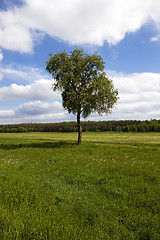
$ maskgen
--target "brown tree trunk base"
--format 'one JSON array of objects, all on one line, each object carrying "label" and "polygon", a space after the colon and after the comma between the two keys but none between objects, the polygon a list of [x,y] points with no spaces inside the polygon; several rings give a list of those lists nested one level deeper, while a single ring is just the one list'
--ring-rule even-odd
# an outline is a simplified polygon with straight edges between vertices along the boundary
[{"label": "brown tree trunk base", "polygon": [[78,144],[80,144],[82,140],[82,128],[80,122],[80,113],[78,113],[77,116],[77,120],[78,134]]},{"label": "brown tree trunk base", "polygon": [[78,144],[80,144],[82,139],[82,127],[80,125],[80,129],[78,131]]}]

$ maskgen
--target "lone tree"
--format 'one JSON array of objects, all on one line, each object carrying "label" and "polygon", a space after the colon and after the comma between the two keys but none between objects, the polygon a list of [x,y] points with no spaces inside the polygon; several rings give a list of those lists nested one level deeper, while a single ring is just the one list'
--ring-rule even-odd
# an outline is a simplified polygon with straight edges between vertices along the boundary
[{"label": "lone tree", "polygon": [[89,116],[90,113],[96,112],[100,115],[103,113],[111,113],[111,110],[118,99],[118,90],[115,90],[112,80],[107,78],[104,69],[104,63],[102,57],[96,53],[89,55],[82,50],[77,49],[69,53],[68,55],[65,51],[54,54],[54,56],[51,52],[49,59],[46,63],[46,70],[51,73],[55,81],[53,85],[53,89],[54,91],[58,90],[61,91],[62,101],[63,106],[70,114],[71,112],[77,116],[78,138],[78,144],[82,143],[81,142],[82,130],[80,119],[81,116],[85,118]]}]

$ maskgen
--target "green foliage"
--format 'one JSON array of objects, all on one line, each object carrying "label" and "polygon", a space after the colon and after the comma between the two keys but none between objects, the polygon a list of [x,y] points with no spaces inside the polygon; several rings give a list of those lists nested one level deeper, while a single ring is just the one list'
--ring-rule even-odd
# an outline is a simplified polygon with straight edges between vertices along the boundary
[{"label": "green foliage", "polygon": [[114,89],[112,80],[107,78],[104,69],[104,64],[103,60],[101,56],[97,54],[89,55],[82,50],[75,49],[70,55],[65,52],[59,52],[53,55],[51,53],[49,59],[46,64],[46,70],[51,73],[55,81],[53,85],[53,90],[61,90],[62,94],[63,107],[68,110],[69,113],[77,114],[77,113],[81,114],[85,118],[93,112],[98,112],[99,114],[106,113],[110,113],[113,106],[117,101],[118,91]]},{"label": "green foliage", "polygon": [[[143,129],[143,132],[160,132],[160,120],[141,121],[131,120],[126,120],[122,121],[120,120],[118,121],[85,121],[81,122],[82,127],[84,132],[89,131],[96,132],[97,130],[100,131],[116,131],[121,128],[121,131],[126,132],[142,132]],[[77,126],[76,122],[60,122],[58,123],[30,123],[24,124],[26,123],[20,124],[4,125],[0,125],[0,133],[5,132],[76,132],[77,130]],[[21,131],[18,130],[20,129]]]},{"label": "green foliage", "polygon": [[119,126],[117,126],[116,129],[117,132],[121,132],[121,127]]},{"label": "green foliage", "polygon": [[109,239],[120,239],[139,240],[146,239],[155,240],[159,239],[160,232],[159,221],[160,214],[159,197],[159,190],[160,176],[159,172],[160,140],[160,133],[120,133],[101,132],[99,133],[84,133],[84,140],[80,147],[76,145],[76,133],[1,133],[0,139],[0,240],[46,239],[50,240],[63,239],[95,239],[100,240]]}]

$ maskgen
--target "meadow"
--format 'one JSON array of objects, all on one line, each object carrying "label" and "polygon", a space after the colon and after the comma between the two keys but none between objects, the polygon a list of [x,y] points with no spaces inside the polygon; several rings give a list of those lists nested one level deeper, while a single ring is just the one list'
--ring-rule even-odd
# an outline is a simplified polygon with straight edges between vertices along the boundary
[{"label": "meadow", "polygon": [[143,133],[85,132],[82,136],[82,144],[77,146],[77,133],[0,133],[0,240],[43,240],[61,239],[76,240],[122,240],[146,240],[151,239],[156,240],[160,240],[160,133]]}]

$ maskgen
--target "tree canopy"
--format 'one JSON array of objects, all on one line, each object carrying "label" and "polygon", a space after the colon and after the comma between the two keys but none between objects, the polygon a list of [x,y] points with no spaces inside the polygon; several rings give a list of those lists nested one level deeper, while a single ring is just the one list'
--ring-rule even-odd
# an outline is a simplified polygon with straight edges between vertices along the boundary
[{"label": "tree canopy", "polygon": [[76,49],[69,54],[65,51],[54,54],[54,56],[51,52],[49,59],[46,63],[46,70],[51,73],[54,79],[53,89],[54,91],[58,90],[61,91],[62,100],[62,104],[65,109],[70,113],[77,115],[77,122],[79,135],[78,139],[78,143],[82,142],[81,141],[81,134],[82,130],[80,122],[80,118],[81,116],[85,118],[89,116],[91,113],[96,112],[100,115],[103,113],[110,114],[114,105],[118,99],[118,90],[114,88],[113,81],[107,77],[105,71],[105,66],[102,57],[96,53],[91,55],[84,53],[83,49]]}]

